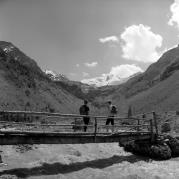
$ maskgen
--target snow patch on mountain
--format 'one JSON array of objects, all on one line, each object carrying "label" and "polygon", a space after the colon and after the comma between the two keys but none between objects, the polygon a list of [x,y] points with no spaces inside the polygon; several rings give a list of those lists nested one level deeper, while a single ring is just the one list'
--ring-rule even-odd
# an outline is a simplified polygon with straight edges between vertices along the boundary
[{"label": "snow patch on mountain", "polygon": [[114,85],[118,85],[123,83],[127,81],[130,77],[131,76],[135,74],[140,72],[140,73],[144,71],[138,66],[134,64],[123,64],[121,65],[120,65],[112,67],[109,73],[103,74],[101,76],[89,79],[83,79],[81,82],[92,85],[99,87],[99,86]]},{"label": "snow patch on mountain", "polygon": [[64,75],[51,70],[44,70],[44,73],[53,81],[69,81],[69,79]]},{"label": "snow patch on mountain", "polygon": [[103,86],[114,85],[118,85],[126,82],[131,78],[141,73],[138,73],[140,72],[136,73],[135,74],[125,78],[122,78],[118,76],[116,76],[112,74],[108,75],[104,74],[100,77],[93,78],[89,79],[85,79],[80,82],[85,83],[92,86],[97,87]]}]

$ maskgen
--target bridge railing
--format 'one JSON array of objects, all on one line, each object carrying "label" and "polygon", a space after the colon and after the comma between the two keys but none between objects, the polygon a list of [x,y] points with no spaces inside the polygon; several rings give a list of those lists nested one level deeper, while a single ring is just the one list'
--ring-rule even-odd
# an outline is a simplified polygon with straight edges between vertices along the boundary
[{"label": "bridge railing", "polygon": [[153,112],[149,112],[136,115],[134,117],[142,119],[152,119],[153,127],[153,133],[160,134],[169,134],[173,136],[178,136],[179,130],[179,111],[168,111],[162,112],[164,111],[156,111],[158,112],[151,111]]},{"label": "bridge railing", "polygon": [[[143,133],[151,133],[152,137],[156,132],[157,134],[157,129],[156,125],[155,118],[142,118],[134,116],[135,117],[125,117],[117,116],[113,117],[115,126],[106,126],[106,121],[109,116],[99,116],[91,115],[87,116],[83,115],[71,114],[51,113],[45,112],[23,111],[0,111],[0,132],[5,131],[19,131],[23,132],[32,131],[50,132],[67,133],[83,133],[84,135],[91,134],[95,136],[99,134],[109,134],[110,132],[114,133],[123,133],[121,132],[130,133],[134,132],[137,133],[145,132]],[[85,126],[83,121],[83,117],[89,117],[90,121],[87,127],[87,132],[83,132]]]}]

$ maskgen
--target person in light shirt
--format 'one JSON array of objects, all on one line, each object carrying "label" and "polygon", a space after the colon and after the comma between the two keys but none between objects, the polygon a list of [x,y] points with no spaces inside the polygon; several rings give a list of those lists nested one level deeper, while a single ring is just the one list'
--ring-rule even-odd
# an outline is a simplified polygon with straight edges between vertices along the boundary
[{"label": "person in light shirt", "polygon": [[[112,103],[111,101],[108,101],[108,117],[106,121],[106,125],[107,127],[106,128],[108,133],[109,131],[109,127],[108,127],[111,122],[112,128],[112,132],[114,132],[114,118],[116,114],[117,113],[116,108]],[[114,109],[115,107],[115,111]]]}]

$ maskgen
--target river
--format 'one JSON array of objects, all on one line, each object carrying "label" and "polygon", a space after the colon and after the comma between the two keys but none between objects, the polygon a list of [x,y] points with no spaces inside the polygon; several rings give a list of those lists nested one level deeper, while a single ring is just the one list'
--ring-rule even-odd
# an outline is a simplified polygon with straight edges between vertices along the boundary
[{"label": "river", "polygon": [[7,179],[13,178],[14,179],[19,178],[42,179],[166,179],[179,179],[179,158],[173,158],[169,160],[163,161],[158,161],[150,159],[146,157],[140,157],[124,151],[123,148],[119,147],[117,143],[107,143],[105,144],[82,144],[74,145],[70,144],[56,145],[35,145],[31,146],[27,145],[23,146],[1,146],[1,153],[3,161],[8,166],[2,165],[0,167],[0,178]]}]

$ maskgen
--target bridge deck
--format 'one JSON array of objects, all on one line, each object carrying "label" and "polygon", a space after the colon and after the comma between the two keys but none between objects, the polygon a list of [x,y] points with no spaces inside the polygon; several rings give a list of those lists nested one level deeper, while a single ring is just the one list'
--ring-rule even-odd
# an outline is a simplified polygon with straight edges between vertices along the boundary
[{"label": "bridge deck", "polygon": [[90,133],[84,133],[80,132],[76,133],[68,133],[62,132],[64,133],[54,132],[45,132],[23,131],[25,132],[19,131],[1,131],[0,134],[0,145],[6,145],[27,144],[69,144],[90,143],[103,143],[120,142],[121,140],[136,139],[150,139],[152,135],[148,132],[139,132],[141,133],[133,132],[129,132],[107,133],[96,133],[98,134]]},{"label": "bridge deck", "polygon": [[[97,143],[114,142],[127,141],[133,139],[150,139],[154,137],[154,122],[150,119],[143,119],[131,117],[131,118],[122,117],[118,116],[114,117],[115,122],[115,126],[106,126],[105,123],[108,116],[87,116],[90,118],[90,122],[88,126],[88,132],[81,132],[84,130],[84,126],[83,117],[87,117],[82,115],[66,114],[54,113],[50,113],[26,111],[2,111],[0,114],[0,145],[5,145],[28,144],[68,144],[91,143]],[[107,132],[106,131],[110,130],[118,132],[113,133]]]}]

